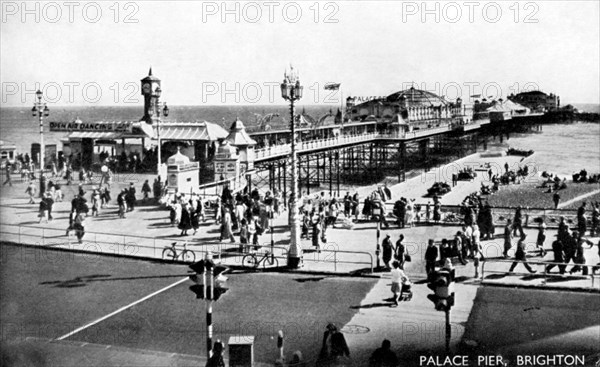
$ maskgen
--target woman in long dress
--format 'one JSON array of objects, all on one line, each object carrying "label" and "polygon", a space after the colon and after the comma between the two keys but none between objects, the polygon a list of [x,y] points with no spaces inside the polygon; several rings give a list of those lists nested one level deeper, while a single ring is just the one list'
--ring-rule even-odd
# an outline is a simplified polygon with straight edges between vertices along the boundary
[{"label": "woman in long dress", "polygon": [[179,223],[178,228],[181,229],[181,236],[188,236],[187,231],[192,228],[191,219],[190,206],[186,204],[182,207],[181,212],[181,218]]},{"label": "woman in long dress", "polygon": [[224,207],[223,212],[223,214],[221,226],[221,233],[219,241],[221,241],[225,239],[229,239],[232,243],[236,241],[233,235],[232,226],[232,222],[230,210],[228,207]]}]

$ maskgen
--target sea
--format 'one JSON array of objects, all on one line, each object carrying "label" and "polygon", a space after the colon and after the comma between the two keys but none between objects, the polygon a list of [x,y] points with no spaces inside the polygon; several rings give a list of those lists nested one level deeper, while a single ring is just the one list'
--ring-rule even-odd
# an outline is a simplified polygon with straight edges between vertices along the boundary
[{"label": "sea", "polygon": [[[569,175],[584,168],[591,173],[600,173],[600,123],[573,122],[573,123],[543,125],[542,131],[538,133],[528,133],[512,134],[501,143],[496,141],[487,145],[490,150],[504,150],[510,147],[522,150],[532,150],[536,153],[529,161],[534,163],[538,172],[546,171],[564,175]],[[237,106],[170,106],[170,113],[166,121],[207,121],[216,123],[228,130],[233,121],[239,118],[248,127],[256,126],[259,117],[274,113],[279,115],[272,120],[272,125],[284,125],[288,119],[289,109],[285,106]],[[31,144],[39,142],[39,126],[37,118],[31,116],[30,107],[2,107],[0,111],[0,140],[16,145],[17,153],[30,152]],[[108,121],[138,121],[142,115],[140,107],[122,106],[97,106],[95,107],[53,107],[46,121],[69,122],[78,118],[85,122]],[[332,111],[330,106],[308,105],[298,107],[297,112],[304,112],[316,119]],[[60,132],[49,132],[47,122],[44,134],[45,144],[56,144],[61,151],[61,140],[67,137],[68,133]],[[591,112],[600,112],[600,105],[590,104],[574,104],[580,111]]]}]

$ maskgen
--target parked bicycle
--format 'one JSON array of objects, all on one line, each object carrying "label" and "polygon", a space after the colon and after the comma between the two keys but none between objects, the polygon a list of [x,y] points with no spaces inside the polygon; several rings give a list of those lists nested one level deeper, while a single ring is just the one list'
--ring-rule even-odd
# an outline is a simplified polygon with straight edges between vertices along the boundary
[{"label": "parked bicycle", "polygon": [[176,246],[178,242],[172,242],[171,246],[167,246],[163,249],[162,254],[162,259],[168,259],[172,261],[175,261],[179,259],[186,262],[195,262],[196,256],[193,250],[187,250],[187,243],[183,243],[183,249],[178,253]]},{"label": "parked bicycle", "polygon": [[267,251],[261,257],[256,253],[252,253],[245,255],[242,259],[242,265],[245,266],[252,267],[256,270],[262,262],[263,268],[272,267],[270,266],[278,267],[278,261],[273,252]]}]

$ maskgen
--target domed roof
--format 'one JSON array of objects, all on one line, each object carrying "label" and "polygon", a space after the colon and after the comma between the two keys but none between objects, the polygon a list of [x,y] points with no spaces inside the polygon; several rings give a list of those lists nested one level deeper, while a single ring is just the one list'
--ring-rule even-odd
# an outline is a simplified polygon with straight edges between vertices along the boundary
[{"label": "domed roof", "polygon": [[224,140],[235,146],[241,147],[252,146],[256,145],[256,141],[249,136],[245,130],[245,127],[241,120],[238,119],[231,125],[230,132]]},{"label": "domed roof", "polygon": [[449,103],[441,97],[431,92],[423,90],[416,89],[412,86],[411,88],[397,92],[387,96],[386,100],[389,102],[406,102],[408,106],[435,106],[446,105]]},{"label": "domed roof", "polygon": [[236,121],[234,121],[230,128],[230,131],[239,130],[237,131],[245,129],[245,127],[242,121],[237,118],[236,117]]},{"label": "domed roof", "polygon": [[181,153],[180,151],[180,147],[178,147],[178,152],[172,156],[168,158],[167,163],[167,165],[180,165],[190,163],[190,159],[186,156]]}]

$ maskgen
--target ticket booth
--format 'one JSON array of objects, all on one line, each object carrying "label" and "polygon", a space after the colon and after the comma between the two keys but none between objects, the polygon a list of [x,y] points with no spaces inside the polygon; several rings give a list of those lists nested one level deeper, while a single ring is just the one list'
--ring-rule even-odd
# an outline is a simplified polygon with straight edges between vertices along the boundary
[{"label": "ticket booth", "polygon": [[168,158],[167,163],[167,190],[169,194],[180,193],[191,193],[198,190],[199,184],[199,162],[191,162],[189,158],[181,153],[178,148],[178,152],[174,155]]}]

